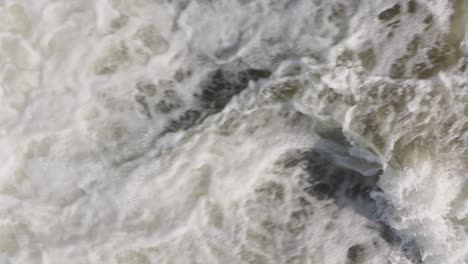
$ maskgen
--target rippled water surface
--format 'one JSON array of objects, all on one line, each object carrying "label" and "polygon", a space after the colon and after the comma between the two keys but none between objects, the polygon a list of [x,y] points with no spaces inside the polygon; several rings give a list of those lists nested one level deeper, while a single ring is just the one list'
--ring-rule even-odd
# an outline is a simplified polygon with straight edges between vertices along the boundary
[{"label": "rippled water surface", "polygon": [[466,0],[49,0],[0,0],[0,263],[9,264],[278,264],[468,264],[468,4]]}]

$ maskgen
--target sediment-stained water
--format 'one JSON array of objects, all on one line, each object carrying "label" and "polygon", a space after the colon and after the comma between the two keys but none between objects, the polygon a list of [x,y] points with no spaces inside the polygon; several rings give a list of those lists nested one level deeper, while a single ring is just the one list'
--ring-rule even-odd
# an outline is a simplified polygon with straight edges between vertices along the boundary
[{"label": "sediment-stained water", "polygon": [[0,0],[0,263],[11,264],[183,264],[188,263],[311,264],[461,264],[468,262],[468,2],[461,0],[257,0],[33,0]]}]

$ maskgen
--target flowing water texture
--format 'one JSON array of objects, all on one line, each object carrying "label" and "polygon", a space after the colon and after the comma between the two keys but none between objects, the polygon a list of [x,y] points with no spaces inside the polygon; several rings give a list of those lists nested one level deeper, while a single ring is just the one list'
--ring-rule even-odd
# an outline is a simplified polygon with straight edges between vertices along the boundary
[{"label": "flowing water texture", "polygon": [[468,1],[462,0],[78,0],[0,0],[0,264],[187,264],[204,263],[297,264],[468,264]]}]

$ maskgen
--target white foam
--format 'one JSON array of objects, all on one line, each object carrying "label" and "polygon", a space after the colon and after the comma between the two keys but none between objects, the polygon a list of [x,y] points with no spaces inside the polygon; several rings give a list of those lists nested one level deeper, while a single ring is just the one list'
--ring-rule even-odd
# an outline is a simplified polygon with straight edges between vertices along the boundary
[{"label": "white foam", "polygon": [[[402,249],[386,241],[378,231],[376,220],[385,223],[404,241],[420,249],[423,263],[467,263],[467,240],[466,149],[467,145],[465,107],[468,86],[461,62],[448,62],[432,75],[420,69],[432,47],[442,51],[438,55],[448,57],[442,44],[450,33],[451,1],[417,1],[417,11],[410,15],[406,1],[401,2],[400,13],[388,21],[378,18],[379,13],[395,5],[396,1],[257,1],[216,1],[84,0],[63,2],[51,0],[0,0],[0,191],[0,263],[11,263],[276,263],[343,263],[359,257],[363,263],[411,263]],[[333,154],[339,165],[372,176],[382,167],[384,171],[377,184],[383,190],[373,194],[379,208],[379,219],[368,218],[351,204],[346,206],[306,194],[303,178],[308,169],[299,166],[287,169],[276,164],[281,154],[319,147]],[[162,135],[172,120],[177,120],[185,111],[199,106],[193,93],[200,93],[199,83],[220,64],[240,61],[247,67],[274,71],[268,80],[251,81],[243,92],[233,97],[224,109],[191,128]],[[321,122],[341,131],[351,144],[346,147],[322,139],[316,129]],[[155,107],[171,93],[178,106],[164,113]],[[150,109],[146,110],[136,98],[143,93]],[[300,87],[290,92],[287,81],[297,82]],[[457,44],[465,54],[467,38]],[[395,66],[397,58],[404,58],[405,67]],[[430,13],[433,17],[433,24],[422,22]],[[415,54],[410,51],[417,41]]]}]

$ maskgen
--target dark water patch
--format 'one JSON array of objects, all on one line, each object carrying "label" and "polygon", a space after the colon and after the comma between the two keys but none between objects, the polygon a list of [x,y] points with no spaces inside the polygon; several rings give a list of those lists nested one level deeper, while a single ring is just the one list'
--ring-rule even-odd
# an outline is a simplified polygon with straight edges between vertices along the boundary
[{"label": "dark water patch", "polygon": [[299,209],[290,213],[289,220],[286,225],[287,228],[289,232],[297,236],[298,235],[305,229],[306,225],[306,220],[309,216],[309,212],[308,212],[304,209]]},{"label": "dark water patch", "polygon": [[409,1],[408,1],[407,5],[407,9],[409,13],[415,13],[417,8],[417,4],[415,0],[411,0]]},{"label": "dark water patch", "polygon": [[450,31],[448,41],[450,44],[459,49],[460,45],[464,38],[466,30],[466,25],[467,19],[466,14],[468,11],[468,2],[464,0],[456,0],[452,2],[453,6],[453,10],[452,14],[450,18]]},{"label": "dark water patch", "polygon": [[366,250],[365,246],[360,244],[357,244],[350,247],[347,252],[347,263],[350,264],[357,264],[364,263],[364,262],[366,258]]},{"label": "dark water patch", "polygon": [[410,58],[416,55],[419,47],[420,45],[421,39],[419,35],[415,35],[409,44],[408,43],[407,50],[407,57]]},{"label": "dark water patch", "polygon": [[156,85],[152,83],[138,83],[136,87],[139,92],[147,96],[152,97],[157,94],[158,89]]},{"label": "dark water patch", "polygon": [[[137,92],[134,99],[139,106],[140,110],[144,116],[150,119],[156,116],[161,115],[169,114],[175,110],[183,107],[184,103],[183,101],[176,91],[174,83],[171,81],[161,81],[157,85],[152,83],[140,82],[136,84],[136,88]],[[160,97],[155,96],[159,95]]]},{"label": "dark water patch", "polygon": [[343,101],[343,95],[335,91],[336,90],[330,87],[326,86],[325,86],[323,90],[319,92],[318,97],[318,99],[323,100],[324,100],[328,103],[331,104],[335,103],[339,101],[339,102]]},{"label": "dark water patch", "polygon": [[406,62],[405,58],[397,58],[393,63],[390,70],[390,77],[394,79],[401,79],[405,75],[406,67]]},{"label": "dark water patch", "polygon": [[269,91],[275,100],[281,101],[285,101],[290,99],[299,91],[301,87],[301,83],[299,81],[295,80],[290,80],[285,82],[272,86],[270,90]]},{"label": "dark water patch", "polygon": [[429,15],[422,21],[426,24],[431,24],[433,20],[433,16],[431,15]]},{"label": "dark water patch", "polygon": [[[379,172],[372,176],[365,176],[354,170],[339,164],[337,160],[339,157],[325,150],[319,148],[302,151],[298,150],[285,153],[276,161],[275,165],[290,168],[299,167],[303,169],[305,174],[301,175],[305,184],[304,189],[308,194],[321,200],[326,199],[334,200],[339,204],[349,206],[357,201],[370,202],[362,208],[367,208],[371,207],[373,212],[375,210],[374,202],[370,197],[370,191],[380,191],[376,184],[379,176]],[[374,212],[365,215],[370,218]],[[364,160],[358,161],[363,164],[368,162]],[[358,207],[354,209],[360,210]]]},{"label": "dark water patch", "polygon": [[[275,165],[289,168],[300,167],[307,173],[299,175],[303,180],[304,188],[304,192],[318,200],[326,200],[331,201],[340,208],[347,208],[362,216],[372,221],[373,225],[370,228],[378,232],[383,240],[396,248],[399,248],[404,256],[413,263],[422,264],[422,256],[420,248],[415,242],[405,242],[398,236],[398,231],[387,225],[379,219],[378,215],[380,210],[375,201],[371,196],[372,193],[382,193],[382,190],[376,185],[383,172],[382,170],[378,171],[373,175],[369,176],[365,176],[361,173],[350,168],[340,165],[337,158],[331,150],[317,148],[307,150],[296,150],[286,153],[279,158]],[[356,244],[349,248],[347,254],[347,263],[351,264],[366,263],[370,249],[361,244]],[[367,163],[364,159],[361,163]]]},{"label": "dark water patch", "polygon": [[173,78],[177,82],[182,82],[186,79],[192,76],[193,73],[191,69],[185,69],[181,68],[177,70],[176,71]]},{"label": "dark water patch", "polygon": [[168,90],[164,91],[164,96],[155,106],[155,111],[160,113],[167,114],[173,111],[182,107],[183,103],[183,102],[179,97],[175,91],[176,90]]},{"label": "dark water patch", "polygon": [[467,63],[464,63],[459,69],[460,72],[465,72],[467,68]]},{"label": "dark water patch", "polygon": [[[222,68],[210,72],[200,84],[201,92],[194,95],[195,99],[194,106],[186,111],[175,119],[170,120],[168,125],[161,135],[182,130],[186,130],[200,123],[206,118],[221,111],[229,102],[234,96],[238,94],[247,87],[250,81],[256,81],[263,78],[267,78],[271,75],[270,71],[251,68],[240,70],[233,66],[229,66]],[[167,94],[156,106],[157,110],[162,113],[168,113],[180,107],[180,104],[175,94]]]},{"label": "dark water patch", "polygon": [[323,138],[331,141],[341,145],[350,147],[350,145],[347,138],[343,135],[342,128],[338,126],[333,126],[325,122],[318,122],[316,128],[316,133]]},{"label": "dark water patch", "polygon": [[202,93],[194,95],[198,98],[200,106],[207,111],[212,112],[217,112],[223,109],[233,96],[239,93],[247,87],[249,81],[251,80],[255,81],[262,78],[268,78],[272,73],[266,70],[250,69],[237,72],[223,69],[218,69],[211,73],[201,85]]},{"label": "dark water patch", "polygon": [[429,49],[426,53],[427,56],[429,60],[434,67],[443,67],[448,64],[449,64],[451,60],[450,55],[454,52],[452,48],[447,44],[449,43],[445,43],[438,45]]},{"label": "dark water patch", "polygon": [[337,56],[337,65],[342,66],[342,65],[346,65],[354,60],[354,54],[351,50],[345,49],[345,50],[341,52],[341,54]]},{"label": "dark water patch", "polygon": [[364,68],[369,71],[373,69],[375,67],[376,63],[376,56],[373,48],[369,48],[369,49],[363,51],[358,54],[358,56],[360,59],[362,63]]},{"label": "dark water patch", "polygon": [[174,132],[181,130],[185,130],[195,125],[199,120],[202,116],[202,115],[201,111],[191,109],[186,111],[180,116],[176,119],[170,121],[169,124],[164,131],[163,134],[167,133]]},{"label": "dark water patch", "polygon": [[152,118],[152,114],[146,98],[144,95],[138,94],[134,96],[134,98],[136,102],[140,105],[141,109],[141,112],[148,118]]},{"label": "dark water patch", "polygon": [[[448,69],[457,63],[463,55],[460,49],[461,43],[463,41],[465,32],[465,16],[464,14],[468,9],[466,1],[461,0],[457,0],[452,3],[453,4],[452,8],[453,10],[450,22],[450,30],[448,34],[440,35],[432,45],[425,50],[425,56],[424,61],[421,61],[414,65],[411,72],[421,79],[428,79],[440,72]],[[425,16],[423,22],[427,25],[425,29],[426,31],[435,24],[434,17],[432,14]]]},{"label": "dark water patch", "polygon": [[422,258],[422,254],[421,249],[414,240],[409,242],[405,242],[397,235],[398,231],[388,226],[383,225],[380,230],[381,236],[385,241],[391,244],[399,245],[406,258],[415,264],[423,264]]},{"label": "dark water patch", "polygon": [[258,196],[260,200],[268,201],[268,202],[276,204],[282,204],[284,201],[285,197],[285,192],[284,187],[280,184],[276,182],[272,181],[268,181],[263,183],[259,186],[255,188],[255,192]]},{"label": "dark water patch", "polygon": [[394,29],[398,27],[400,23],[400,20],[395,20],[397,21],[392,22],[387,25],[387,27],[392,28]]},{"label": "dark water patch", "polygon": [[387,21],[392,19],[398,15],[399,14],[400,14],[401,9],[401,5],[397,3],[393,6],[392,7],[385,10],[378,15],[378,17],[380,20]]},{"label": "dark water patch", "polygon": [[418,78],[423,79],[427,79],[433,76],[437,71],[437,70],[430,66],[425,63],[417,63],[419,64],[415,64],[412,70],[413,74],[415,74]]}]

